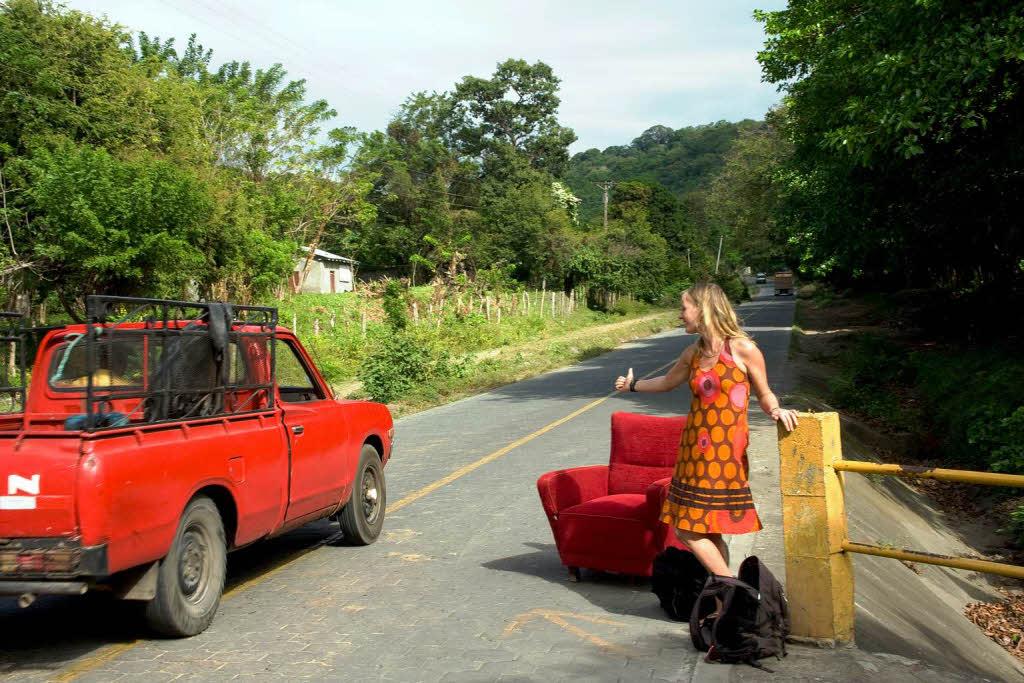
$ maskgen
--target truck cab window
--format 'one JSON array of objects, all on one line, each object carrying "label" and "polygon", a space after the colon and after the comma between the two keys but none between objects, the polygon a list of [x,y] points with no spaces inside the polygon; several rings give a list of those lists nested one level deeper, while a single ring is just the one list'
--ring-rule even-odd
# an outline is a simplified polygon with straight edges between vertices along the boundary
[{"label": "truck cab window", "polygon": [[[127,389],[141,389],[145,383],[145,373],[147,366],[152,367],[155,360],[154,353],[158,349],[150,347],[148,363],[145,357],[146,349],[142,335],[109,341],[98,346],[97,357],[93,360],[96,366],[92,378],[94,388],[116,387]],[[79,334],[72,339],[62,343],[53,354],[49,370],[49,381],[51,388],[60,391],[80,391],[88,385],[89,371],[84,341]]]},{"label": "truck cab window", "polygon": [[278,346],[275,362],[276,366],[276,375],[281,401],[292,403],[320,400],[325,398],[319,386],[313,379],[302,360],[292,345],[286,342],[282,342]]}]

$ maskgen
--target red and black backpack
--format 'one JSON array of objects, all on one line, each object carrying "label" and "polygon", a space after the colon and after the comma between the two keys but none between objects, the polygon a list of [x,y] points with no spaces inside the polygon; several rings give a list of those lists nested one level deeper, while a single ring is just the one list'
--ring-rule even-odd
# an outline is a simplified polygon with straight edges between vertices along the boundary
[{"label": "red and black backpack", "polygon": [[782,586],[762,562],[754,555],[743,560],[737,578],[711,575],[697,598],[690,619],[690,633],[693,644],[698,650],[708,652],[707,660],[728,663],[747,663],[760,668],[759,659],[772,656],[780,658],[786,655],[785,639],[790,633],[790,615]]}]

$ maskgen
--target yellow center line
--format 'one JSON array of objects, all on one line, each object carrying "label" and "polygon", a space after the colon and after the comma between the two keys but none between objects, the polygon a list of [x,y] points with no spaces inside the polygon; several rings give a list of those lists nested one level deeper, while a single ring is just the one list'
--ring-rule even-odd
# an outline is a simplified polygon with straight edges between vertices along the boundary
[{"label": "yellow center line", "polygon": [[[585,412],[599,405],[620,392],[613,391],[603,397],[594,401],[580,409],[478,460],[455,471],[441,479],[409,495],[386,508],[386,514],[391,513],[462,477],[478,468],[499,458],[520,446],[565,423]],[[139,639],[125,643],[120,643],[106,647],[97,654],[72,665],[53,677],[48,681],[65,683],[83,674],[98,668],[128,650],[147,641],[146,639]],[[322,542],[313,547],[303,550],[286,562],[225,592],[223,599],[226,600],[242,591],[266,580],[310,554],[325,546]],[[675,359],[639,378],[646,379],[676,363]]]},{"label": "yellow center line", "polygon": [[[516,448],[567,422],[602,403],[620,392],[613,391],[603,397],[564,417],[478,460],[463,467],[394,503],[386,509],[386,513],[391,513],[456,480],[480,467],[501,457]],[[677,362],[673,360],[649,373],[640,379],[645,379]]]},{"label": "yellow center line", "polygon": [[83,674],[100,667],[126,651],[131,649],[145,641],[141,640],[136,640],[128,642],[116,644],[106,647],[99,653],[81,661],[71,666],[48,680],[52,682],[63,682],[70,681]]}]

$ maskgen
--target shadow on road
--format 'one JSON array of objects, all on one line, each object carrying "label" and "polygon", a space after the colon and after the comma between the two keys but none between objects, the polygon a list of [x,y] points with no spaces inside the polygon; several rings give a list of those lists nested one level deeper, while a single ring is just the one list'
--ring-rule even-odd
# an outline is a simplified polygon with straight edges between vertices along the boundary
[{"label": "shadow on road", "polygon": [[655,619],[669,623],[673,623],[660,607],[657,597],[651,592],[650,579],[585,569],[582,569],[582,580],[577,583],[569,582],[567,569],[561,564],[555,544],[531,543],[523,544],[535,550],[482,563],[483,567],[499,571],[513,572],[536,577],[576,592],[596,607],[611,613]]},{"label": "shadow on road", "polygon": [[[31,606],[25,609],[18,608],[14,597],[0,598],[0,620],[4,627],[3,645],[0,649],[0,674],[47,671],[56,672],[78,659],[89,655],[109,645],[132,642],[136,640],[162,638],[148,629],[143,618],[144,603],[115,600],[111,594],[100,591],[93,591],[81,596],[42,596]],[[225,593],[250,581],[255,580],[299,557],[324,545],[339,545],[340,537],[337,525],[326,520],[321,520],[274,539],[257,543],[229,554]]]}]

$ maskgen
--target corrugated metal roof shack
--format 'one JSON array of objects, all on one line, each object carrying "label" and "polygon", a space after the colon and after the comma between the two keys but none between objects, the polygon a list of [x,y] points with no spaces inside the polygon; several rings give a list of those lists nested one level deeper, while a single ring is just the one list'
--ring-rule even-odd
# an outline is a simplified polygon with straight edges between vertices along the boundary
[{"label": "corrugated metal roof shack", "polygon": [[[327,252],[316,248],[308,276],[300,290],[299,285],[307,257],[305,254],[297,259],[290,281],[292,291],[298,293],[331,293],[349,291],[353,290],[354,270],[358,262],[352,259]],[[307,255],[310,248],[302,246],[302,251]]]}]

